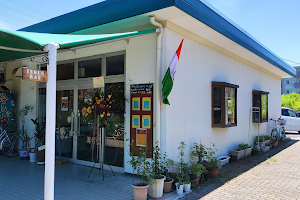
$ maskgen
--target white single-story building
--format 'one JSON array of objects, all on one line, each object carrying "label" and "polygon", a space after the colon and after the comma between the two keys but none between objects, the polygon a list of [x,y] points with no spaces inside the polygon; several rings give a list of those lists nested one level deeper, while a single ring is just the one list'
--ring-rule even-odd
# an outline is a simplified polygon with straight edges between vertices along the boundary
[{"label": "white single-story building", "polygon": [[[24,28],[18,31],[74,35],[82,35],[126,33],[125,35],[107,39],[99,42],[58,50],[57,59],[57,81],[56,104],[56,147],[56,155],[60,154],[70,162],[91,166],[94,165],[92,156],[104,150],[104,165],[108,169],[108,163],[117,172],[132,172],[127,162],[130,158],[129,153],[131,139],[142,146],[145,138],[138,136],[136,132],[146,130],[148,147],[153,146],[158,140],[162,153],[166,152],[170,159],[178,160],[178,147],[180,141],[185,141],[187,145],[186,156],[195,141],[209,147],[213,142],[218,150],[216,156],[229,155],[231,150],[241,142],[253,144],[254,137],[258,134],[270,134],[266,123],[271,118],[278,118],[281,114],[281,78],[296,77],[296,70],[265,47],[241,28],[228,19],[205,1],[199,0],[146,0],[142,1],[130,0],[109,0]],[[6,56],[2,47],[8,45],[0,40],[0,68],[5,69],[6,79],[5,86],[13,92],[18,110],[27,104],[35,105],[35,112],[29,114],[28,118],[43,120],[46,115],[46,84],[32,81],[22,80],[21,71],[23,67],[46,69],[44,54],[34,53]],[[105,147],[91,150],[92,142],[93,125],[83,120],[82,112],[85,100],[90,100],[96,91],[93,84],[93,78],[104,76],[105,91],[110,91],[118,103],[117,112],[113,113],[109,124],[105,129]],[[162,80],[175,53],[182,39],[184,39],[173,87],[168,99],[171,105],[161,104]],[[261,107],[260,123],[253,123],[251,117],[251,107]],[[29,120],[25,127],[31,135],[34,126]],[[0,32],[1,37],[13,38],[14,33]]]}]

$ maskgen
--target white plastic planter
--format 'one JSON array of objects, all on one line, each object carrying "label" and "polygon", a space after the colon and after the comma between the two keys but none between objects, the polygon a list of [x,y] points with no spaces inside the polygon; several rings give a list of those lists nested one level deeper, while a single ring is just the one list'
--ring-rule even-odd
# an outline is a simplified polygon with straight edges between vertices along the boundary
[{"label": "white plastic planter", "polygon": [[247,148],[245,151],[245,157],[251,156],[252,148],[254,147],[249,147],[251,148]]},{"label": "white plastic planter", "polygon": [[218,163],[220,166],[220,167],[224,166],[224,165],[229,163],[229,161],[230,157],[228,156],[221,156],[216,159],[218,159],[221,161],[218,161]]},{"label": "white plastic planter", "polygon": [[[183,184],[177,183],[175,183],[176,187],[176,191],[178,195],[182,195],[183,193]],[[178,186],[179,185],[181,186]]]},{"label": "white plastic planter", "polygon": [[30,161],[31,162],[37,162],[37,154],[35,153],[29,153]]},{"label": "white plastic planter", "polygon": [[184,184],[183,187],[184,192],[190,192],[191,188],[191,183],[187,184]]},{"label": "white plastic planter", "polygon": [[262,152],[266,152],[270,150],[270,146],[263,146],[265,147],[261,147]]},{"label": "white plastic planter", "polygon": [[166,177],[164,175],[163,178],[159,179],[152,179],[149,184],[149,197],[155,199],[163,197],[164,179],[165,181]]},{"label": "white plastic planter", "polygon": [[232,155],[237,157],[237,160],[243,159],[245,156],[245,150],[239,150],[241,151],[233,150],[231,151]]}]

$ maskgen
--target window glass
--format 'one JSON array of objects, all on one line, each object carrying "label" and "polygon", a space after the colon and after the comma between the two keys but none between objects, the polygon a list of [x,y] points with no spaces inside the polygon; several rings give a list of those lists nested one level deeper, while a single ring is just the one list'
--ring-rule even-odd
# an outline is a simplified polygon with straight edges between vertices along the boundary
[{"label": "window glass", "polygon": [[225,116],[228,116],[225,119],[225,125],[231,125],[235,124],[235,115],[236,117],[235,108],[235,88],[233,88],[225,87]]},{"label": "window glass", "polygon": [[[74,63],[72,62],[73,63],[58,64],[57,67],[57,80],[63,80],[74,79]],[[41,70],[46,70],[47,72],[47,66],[48,65],[44,64],[42,65],[41,66]]]},{"label": "window glass", "polygon": [[289,84],[289,80],[286,80],[286,84],[288,85]]},{"label": "window glass", "polygon": [[289,116],[294,117],[298,116],[293,112],[294,111],[289,110],[288,109]]},{"label": "window glass", "polygon": [[214,105],[213,109],[214,115],[214,124],[221,124],[221,87],[214,87],[214,97],[213,101]]},{"label": "window glass", "polygon": [[261,116],[262,120],[267,120],[268,106],[268,99],[267,94],[262,94],[261,97]]},{"label": "window glass", "polygon": [[102,59],[100,58],[96,59],[95,59],[83,61],[78,62],[78,78],[96,77],[102,76],[101,75],[101,73]]},{"label": "window glass", "polygon": [[282,115],[285,116],[289,116],[288,110],[286,109],[282,109]]},{"label": "window glass", "polygon": [[253,94],[253,107],[260,107],[260,95],[258,94]]},{"label": "window glass", "polygon": [[107,76],[112,75],[124,74],[124,65],[125,67],[124,59],[124,55],[117,55],[119,56],[115,56],[107,57],[106,60],[106,72]]}]

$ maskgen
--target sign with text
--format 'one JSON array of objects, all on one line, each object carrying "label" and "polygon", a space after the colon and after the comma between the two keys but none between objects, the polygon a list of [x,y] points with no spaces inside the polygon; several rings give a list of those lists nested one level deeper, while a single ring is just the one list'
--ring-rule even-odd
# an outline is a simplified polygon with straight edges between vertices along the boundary
[{"label": "sign with text", "polygon": [[93,87],[96,88],[100,88],[104,87],[104,78],[102,75],[101,77],[97,77],[93,78]]},{"label": "sign with text", "polygon": [[139,84],[131,85],[131,94],[152,94],[153,92],[153,84],[151,83],[149,84]]},{"label": "sign with text", "polygon": [[136,146],[145,147],[147,146],[147,129],[143,128],[137,128],[136,131]]},{"label": "sign with text", "polygon": [[41,82],[47,82],[47,71],[43,70],[33,69],[25,67],[23,67],[23,78],[21,79],[25,80]]}]

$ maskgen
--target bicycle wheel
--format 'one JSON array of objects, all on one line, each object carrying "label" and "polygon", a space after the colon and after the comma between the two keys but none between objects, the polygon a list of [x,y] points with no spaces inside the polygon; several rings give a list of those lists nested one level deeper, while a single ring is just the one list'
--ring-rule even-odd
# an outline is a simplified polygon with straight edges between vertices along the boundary
[{"label": "bicycle wheel", "polygon": [[283,141],[286,137],[286,134],[284,129],[282,129],[281,132],[281,138]]},{"label": "bicycle wheel", "polygon": [[6,137],[3,143],[3,147],[2,150],[5,155],[11,157],[17,156],[19,154],[18,143],[18,139],[17,135],[11,135],[7,137]]},{"label": "bicycle wheel", "polygon": [[278,141],[278,135],[276,129],[274,128],[271,132],[271,137],[272,137],[277,140],[275,141]]}]

